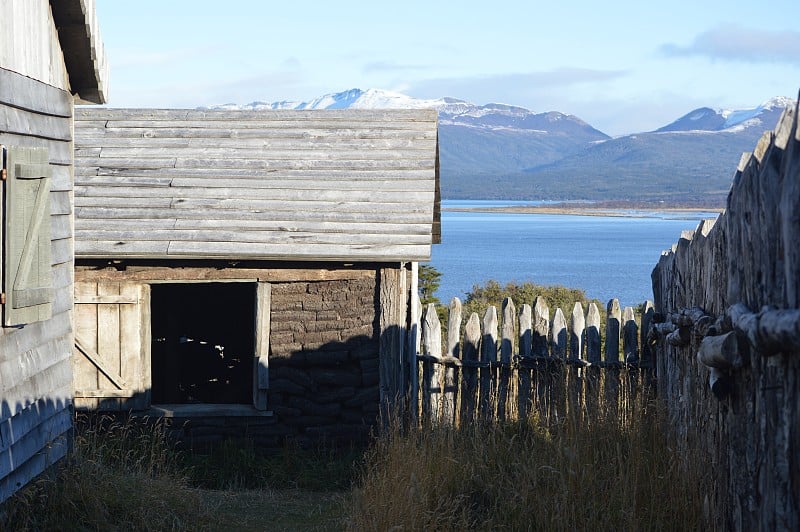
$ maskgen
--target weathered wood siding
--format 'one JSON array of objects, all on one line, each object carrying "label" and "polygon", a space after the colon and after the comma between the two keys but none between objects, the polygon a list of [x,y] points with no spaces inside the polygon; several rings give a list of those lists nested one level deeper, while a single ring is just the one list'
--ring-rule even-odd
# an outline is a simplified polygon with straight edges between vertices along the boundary
[{"label": "weathered wood siding", "polygon": [[428,261],[437,221],[437,118],[434,110],[218,111],[188,110],[79,109],[76,118],[76,256],[80,258],[217,258],[277,260]]},{"label": "weathered wood siding", "polygon": [[[3,185],[2,225],[5,260],[0,268],[7,297],[2,320],[14,326],[0,328],[0,502],[6,498],[66,453],[71,426],[72,376],[70,357],[73,341],[72,313],[73,305],[73,100],[104,103],[107,71],[95,15],[94,0],[2,0],[0,6],[0,145],[6,147],[9,178]],[[43,216],[33,219],[27,209],[34,196],[34,209]],[[11,195],[12,175],[16,192]]]},{"label": "weathered wood siding", "polygon": [[105,103],[108,69],[95,11],[95,0],[3,0],[0,4],[0,19],[3,23],[3,30],[0,34],[0,67],[19,73],[50,86],[68,91],[82,101],[94,103]]},{"label": "weathered wood siding", "polygon": [[71,425],[72,375],[70,361],[72,339],[73,276],[72,199],[72,140],[71,136],[72,98],[69,93],[0,67],[0,143],[12,151],[19,147],[48,148],[51,188],[49,221],[53,296],[51,304],[51,318],[19,327],[0,327],[0,481],[0,502],[66,452],[65,436]]},{"label": "weathered wood siding", "polygon": [[0,66],[62,90],[69,90],[69,80],[49,0],[3,0],[0,4],[0,18],[3,22],[4,29],[0,33]]},{"label": "weathered wood siding", "polygon": [[774,132],[766,133],[752,154],[745,154],[735,175],[726,210],[716,221],[702,222],[695,233],[686,232],[671,250],[663,254],[652,276],[657,316],[655,328],[665,335],[656,352],[658,391],[669,407],[676,433],[683,444],[703,450],[710,480],[707,503],[709,528],[724,530],[797,530],[800,526],[800,454],[797,449],[800,442],[800,354],[797,340],[800,329],[800,175],[800,131],[797,126],[797,109],[786,112]]}]

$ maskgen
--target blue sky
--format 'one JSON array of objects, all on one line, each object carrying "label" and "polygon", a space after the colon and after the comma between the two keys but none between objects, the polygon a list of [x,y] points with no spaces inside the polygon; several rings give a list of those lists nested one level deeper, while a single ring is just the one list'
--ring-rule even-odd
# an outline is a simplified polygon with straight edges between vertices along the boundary
[{"label": "blue sky", "polygon": [[97,0],[97,12],[111,70],[110,105],[117,107],[188,107],[235,102],[303,100],[352,88],[393,90],[418,98],[456,97],[479,104],[497,102],[523,106],[537,112],[555,110],[579,116],[600,130],[613,135],[656,129],[697,107],[751,108],[774,96],[797,96],[800,85],[800,0],[704,0],[660,2],[628,1],[461,1],[453,2],[407,0],[390,2],[230,0],[226,2],[199,0]]}]

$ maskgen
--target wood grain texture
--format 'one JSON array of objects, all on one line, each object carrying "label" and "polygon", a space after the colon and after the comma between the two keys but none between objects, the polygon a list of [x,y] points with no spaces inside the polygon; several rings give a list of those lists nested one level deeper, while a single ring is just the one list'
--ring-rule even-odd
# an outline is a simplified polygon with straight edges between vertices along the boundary
[{"label": "wood grain texture", "polygon": [[[800,500],[797,496],[796,478],[800,478],[800,455],[796,452],[800,422],[800,359],[796,340],[797,336],[798,295],[800,272],[798,200],[800,177],[800,142],[796,106],[785,113],[774,132],[767,132],[751,152],[744,155],[737,167],[724,213],[712,224],[702,222],[695,231],[682,235],[675,246],[663,253],[652,275],[656,315],[666,316],[697,307],[715,317],[727,316],[738,332],[719,331],[706,339],[692,335],[684,347],[661,343],[654,352],[659,397],[666,403],[679,446],[703,450],[702,460],[713,465],[707,497],[709,528],[739,530],[800,529]],[[720,376],[721,371],[730,372],[730,393],[717,398],[708,384]],[[760,331],[762,317],[781,321],[769,326],[775,334]],[[745,339],[746,351],[737,335]]]},{"label": "wood grain texture", "polygon": [[[370,111],[254,111],[79,109],[76,122],[76,254],[79,258],[144,257],[161,258],[216,256],[232,258],[314,260],[349,257],[355,261],[429,260],[437,198],[437,122],[435,110]],[[344,244],[333,254],[330,246]],[[331,232],[341,236],[331,240]]]},{"label": "wood grain texture", "polygon": [[[0,470],[0,502],[65,454],[68,448],[66,436],[71,427],[72,389],[73,374],[71,365],[72,329],[73,266],[74,262],[72,224],[73,103],[68,72],[64,59],[71,51],[60,38],[51,7],[47,0],[7,0],[0,3],[0,19],[4,28],[0,35],[0,143],[13,151],[19,148],[38,148],[47,153],[46,158],[20,170],[36,177],[50,175],[49,199],[43,207],[40,234],[50,233],[41,246],[49,257],[41,260],[28,259],[40,272],[52,274],[51,318],[39,313],[39,321],[25,323],[23,327],[0,328],[0,464],[11,467]],[[79,3],[87,10],[80,10],[82,21],[92,27],[93,0],[69,0],[56,3],[62,6]],[[11,226],[4,238],[8,238],[22,226],[16,213],[4,207],[4,218]],[[25,297],[30,304],[43,294],[40,285]]]}]

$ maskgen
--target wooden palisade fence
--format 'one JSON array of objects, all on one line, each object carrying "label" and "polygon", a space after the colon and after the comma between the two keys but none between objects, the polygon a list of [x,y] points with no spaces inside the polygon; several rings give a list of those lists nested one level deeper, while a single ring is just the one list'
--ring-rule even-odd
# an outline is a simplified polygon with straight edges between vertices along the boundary
[{"label": "wooden palisade fence", "polygon": [[606,313],[606,331],[601,331],[600,311],[592,302],[585,311],[581,303],[575,303],[568,320],[560,307],[551,314],[547,302],[539,296],[533,305],[523,304],[518,313],[513,301],[506,297],[499,316],[495,306],[488,307],[482,319],[473,312],[464,323],[461,301],[454,297],[450,304],[445,340],[435,305],[428,305],[421,318],[422,347],[417,357],[419,383],[411,403],[419,408],[421,421],[453,426],[478,421],[490,422],[511,419],[523,419],[532,414],[551,421],[563,420],[568,412],[592,416],[604,402],[606,411],[617,412],[620,406],[629,403],[644,385],[651,382],[653,359],[643,331],[647,331],[653,314],[652,302],[646,302],[638,322],[631,306],[621,311],[618,299],[609,301]]},{"label": "wooden palisade fence", "polygon": [[745,154],[735,174],[726,209],[716,220],[702,222],[695,232],[685,232],[671,250],[663,254],[652,275],[656,317],[652,331],[659,340],[656,348],[658,397],[666,404],[678,450],[699,452],[702,463],[708,464],[708,487],[705,505],[708,529],[720,530],[800,530],[800,347],[800,133],[796,107],[785,112],[774,132],[766,132],[752,154]]}]

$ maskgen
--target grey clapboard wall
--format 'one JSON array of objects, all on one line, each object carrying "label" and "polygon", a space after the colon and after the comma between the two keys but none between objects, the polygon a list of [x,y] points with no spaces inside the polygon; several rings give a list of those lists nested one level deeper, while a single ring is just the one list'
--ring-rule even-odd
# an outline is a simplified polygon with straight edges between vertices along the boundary
[{"label": "grey clapboard wall", "polygon": [[[0,415],[0,501],[4,498],[66,452],[64,436],[71,426],[70,410],[72,377],[70,357],[72,340],[71,314],[73,294],[73,249],[70,193],[72,188],[71,163],[71,129],[72,99],[69,93],[4,69],[0,69],[0,122],[0,142],[12,153],[20,148],[47,148],[51,177],[50,211],[49,215],[53,298],[50,311],[52,318],[27,324],[23,327],[0,328],[0,400],[2,404]],[[15,220],[9,220],[9,227],[15,225]],[[4,90],[13,86],[16,90]]]},{"label": "grey clapboard wall", "polygon": [[81,258],[207,258],[273,260],[428,261],[438,228],[438,151],[437,116],[435,110],[343,110],[265,111],[100,109],[77,109],[75,129],[76,179],[76,257]]},{"label": "grey clapboard wall", "polygon": [[[2,313],[4,326],[0,327],[0,503],[66,453],[71,425],[72,382],[71,355],[73,343],[72,319],[74,278],[73,263],[73,98],[102,103],[107,70],[94,12],[94,0],[3,0],[0,4],[0,19],[4,23],[0,38],[0,145],[5,147],[7,171],[1,205],[4,260],[0,268],[6,300]],[[43,216],[34,219],[28,207],[34,197],[34,210]]]}]

